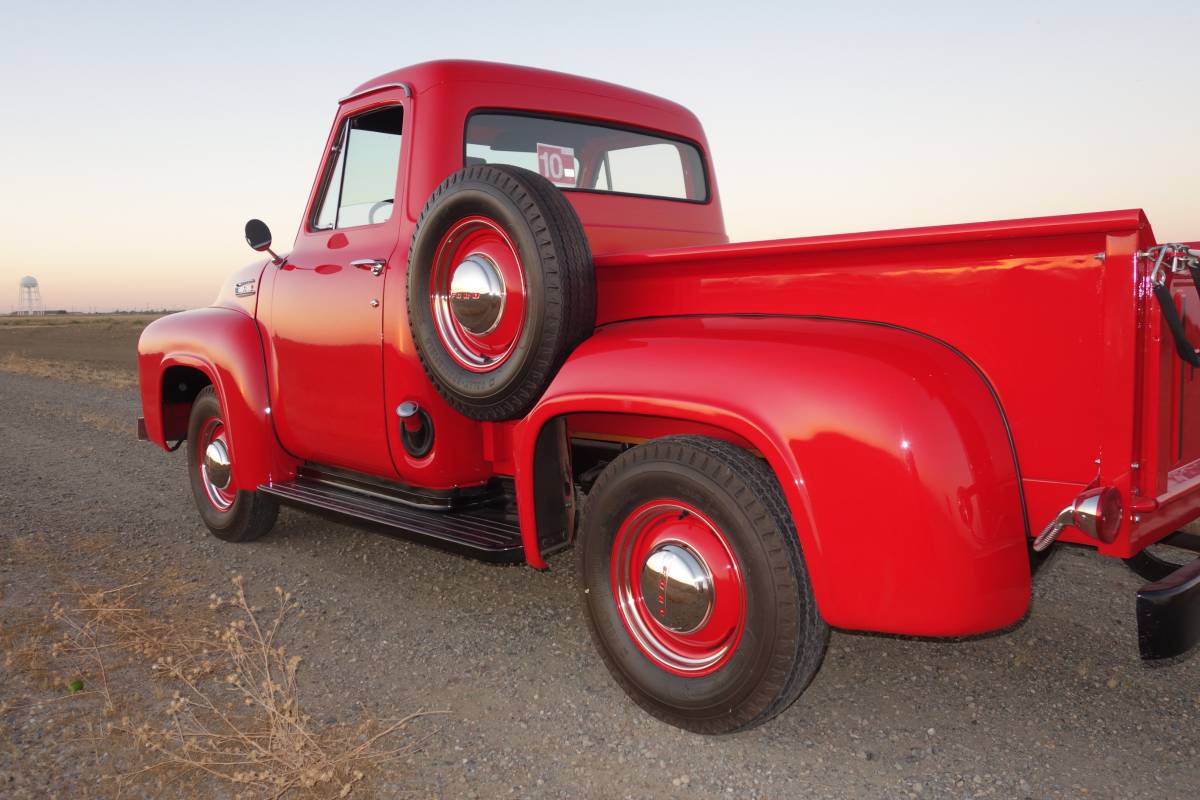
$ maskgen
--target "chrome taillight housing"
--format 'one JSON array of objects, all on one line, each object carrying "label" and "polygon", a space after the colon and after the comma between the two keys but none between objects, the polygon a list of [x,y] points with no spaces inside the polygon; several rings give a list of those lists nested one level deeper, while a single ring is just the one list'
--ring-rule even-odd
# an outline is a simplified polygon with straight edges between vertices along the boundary
[{"label": "chrome taillight housing", "polygon": [[1114,541],[1120,528],[1123,512],[1123,505],[1119,491],[1112,487],[1096,487],[1084,491],[1079,495],[1050,522],[1036,538],[1033,544],[1034,551],[1041,552],[1053,544],[1066,526],[1072,525],[1088,536],[1106,545]]},{"label": "chrome taillight housing", "polygon": [[1120,492],[1112,487],[1097,487],[1081,493],[1074,501],[1071,512],[1073,525],[1090,537],[1108,545],[1115,540],[1122,521],[1123,507]]}]

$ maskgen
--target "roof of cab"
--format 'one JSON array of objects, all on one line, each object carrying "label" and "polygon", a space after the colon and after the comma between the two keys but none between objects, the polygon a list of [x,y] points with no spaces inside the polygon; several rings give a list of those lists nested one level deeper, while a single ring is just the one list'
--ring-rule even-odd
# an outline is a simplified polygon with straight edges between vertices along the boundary
[{"label": "roof of cab", "polygon": [[697,121],[695,115],[684,106],[664,98],[611,83],[549,70],[492,62],[469,60],[436,60],[404,67],[376,77],[361,84],[339,103],[381,88],[402,84],[414,94],[419,94],[438,84],[458,82],[497,82],[570,91],[577,93],[599,95],[679,115],[689,121]]}]

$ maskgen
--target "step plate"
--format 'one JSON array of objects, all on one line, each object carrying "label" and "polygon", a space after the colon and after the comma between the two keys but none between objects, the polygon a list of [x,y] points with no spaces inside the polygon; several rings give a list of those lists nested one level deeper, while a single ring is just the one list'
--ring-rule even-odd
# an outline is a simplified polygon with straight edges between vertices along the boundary
[{"label": "step plate", "polygon": [[496,510],[494,516],[484,509],[460,512],[430,511],[310,478],[301,477],[292,481],[259,485],[259,491],[289,504],[334,514],[385,528],[420,542],[487,561],[510,563],[523,561],[524,556],[518,523],[499,518],[503,512]]}]

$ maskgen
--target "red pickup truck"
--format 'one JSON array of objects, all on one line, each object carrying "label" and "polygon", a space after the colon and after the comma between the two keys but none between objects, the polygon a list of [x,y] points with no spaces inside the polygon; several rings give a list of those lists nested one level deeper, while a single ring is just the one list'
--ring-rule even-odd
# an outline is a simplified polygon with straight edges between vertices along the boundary
[{"label": "red pickup truck", "polygon": [[1200,382],[1196,380],[1199,252],[1186,244],[1158,244],[1141,210],[728,244],[710,152],[699,120],[678,104],[615,85],[541,70],[478,62],[439,61],[402,69],[366,82],[341,100],[291,252],[276,256],[265,224],[247,223],[247,243],[267,256],[233,274],[212,306],[164,317],[146,328],[139,345],[143,437],[169,450],[186,441],[190,482],[203,521],[219,539],[246,542],[270,531],[281,502],[330,513],[473,556],[545,569],[547,554],[573,546],[581,600],[596,644],[616,681],[651,715],[693,731],[721,734],[776,716],[802,693],[821,663],[831,628],[953,638],[1003,629],[1028,613],[1033,572],[1057,541],[1122,558],[1149,580],[1135,601],[1143,657],[1175,657],[1200,640],[1200,559],[1181,567],[1145,550],[1162,541],[1197,551],[1197,538],[1177,530],[1200,514]]}]

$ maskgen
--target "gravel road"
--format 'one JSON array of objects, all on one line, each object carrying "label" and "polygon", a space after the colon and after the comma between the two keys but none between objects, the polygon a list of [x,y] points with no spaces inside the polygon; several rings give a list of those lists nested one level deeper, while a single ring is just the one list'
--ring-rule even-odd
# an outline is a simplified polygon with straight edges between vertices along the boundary
[{"label": "gravel road", "polygon": [[[203,593],[225,590],[231,573],[241,573],[252,586],[282,585],[296,594],[306,611],[305,623],[291,631],[291,649],[305,656],[304,697],[315,715],[335,717],[359,710],[387,718],[434,707],[451,713],[419,722],[426,746],[395,765],[394,778],[379,787],[382,796],[643,798],[648,797],[999,797],[1196,798],[1200,793],[1200,655],[1149,668],[1137,660],[1132,596],[1140,581],[1120,563],[1064,548],[1037,577],[1033,610],[1025,622],[1000,635],[953,642],[835,633],[822,671],[799,702],[775,721],[742,735],[703,739],[663,725],[644,715],[614,686],[590,643],[574,596],[571,554],[554,557],[549,572],[491,566],[285,509],[272,536],[253,544],[224,544],[206,534],[192,505],[181,453],[168,455],[132,437],[138,403],[134,392],[0,372],[0,586],[8,604],[29,603],[49,576],[18,567],[3,551],[20,538],[37,537],[64,555],[54,570],[73,570],[72,553],[92,536],[115,537],[130,561],[150,570],[179,566]],[[43,758],[42,748],[69,751],[73,744],[24,733],[15,712],[0,718],[0,776],[28,791],[77,796],[93,782],[87,759]],[[35,762],[55,765],[33,773]]]}]

